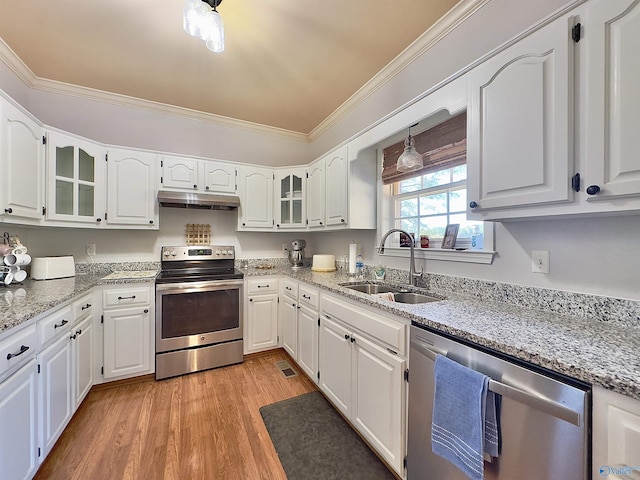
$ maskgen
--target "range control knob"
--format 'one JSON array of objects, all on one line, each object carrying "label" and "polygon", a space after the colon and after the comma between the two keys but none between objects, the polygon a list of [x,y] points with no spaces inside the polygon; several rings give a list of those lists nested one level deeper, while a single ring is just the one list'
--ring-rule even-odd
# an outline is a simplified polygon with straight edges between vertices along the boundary
[{"label": "range control knob", "polygon": [[175,257],[177,254],[178,253],[174,250],[171,251],[171,256]]},{"label": "range control knob", "polygon": [[219,256],[220,254],[221,256],[221,251],[220,250],[216,250],[215,254]]}]

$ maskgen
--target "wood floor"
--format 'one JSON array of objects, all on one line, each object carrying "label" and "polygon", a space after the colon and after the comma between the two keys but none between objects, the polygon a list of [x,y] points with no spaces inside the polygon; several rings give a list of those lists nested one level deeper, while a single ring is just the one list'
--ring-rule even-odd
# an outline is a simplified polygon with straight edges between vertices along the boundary
[{"label": "wood floor", "polygon": [[[259,412],[259,407],[318,389],[280,349],[267,353],[245,358],[245,363],[156,382],[149,378],[139,382],[107,388],[95,388],[90,392],[36,475],[35,479],[83,480],[90,479],[100,480],[123,479],[141,480],[286,479]],[[286,378],[274,364],[281,360],[288,360],[298,375]]]}]

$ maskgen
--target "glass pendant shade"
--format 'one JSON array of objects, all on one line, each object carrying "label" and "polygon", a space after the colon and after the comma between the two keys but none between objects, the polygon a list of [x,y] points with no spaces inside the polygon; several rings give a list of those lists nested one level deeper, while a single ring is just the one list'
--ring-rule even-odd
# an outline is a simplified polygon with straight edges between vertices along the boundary
[{"label": "glass pendant shade", "polygon": [[409,172],[417,170],[423,167],[423,162],[422,157],[415,148],[413,136],[412,138],[410,133],[404,143],[404,150],[397,161],[396,167],[399,172]]},{"label": "glass pendant shade", "polygon": [[[212,8],[208,2],[203,0],[184,0],[183,13],[183,27],[185,32],[204,41],[208,49],[216,53],[224,52],[224,27],[222,18],[215,8]],[[219,0],[215,5],[221,3]]]}]

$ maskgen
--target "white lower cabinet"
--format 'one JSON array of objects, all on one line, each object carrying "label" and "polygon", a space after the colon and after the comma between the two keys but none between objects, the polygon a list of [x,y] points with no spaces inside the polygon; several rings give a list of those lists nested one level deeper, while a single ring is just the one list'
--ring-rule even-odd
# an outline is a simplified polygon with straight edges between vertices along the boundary
[{"label": "white lower cabinet", "polygon": [[0,383],[0,447],[0,476],[7,479],[24,480],[32,478],[38,468],[38,408],[37,385],[37,367],[35,358],[31,360],[6,379]]},{"label": "white lower cabinet", "polygon": [[319,316],[318,311],[302,305],[298,311],[297,334],[297,362],[299,366],[314,382],[318,383],[318,345],[319,323]]},{"label": "white lower cabinet", "polygon": [[102,292],[103,301],[104,351],[103,378],[113,380],[153,373],[155,369],[154,354],[153,315],[153,285],[135,285],[127,286],[119,285],[114,288],[106,289]]},{"label": "white lower cabinet", "polygon": [[620,479],[637,478],[640,473],[640,401],[596,386],[593,391],[593,478],[601,478]]},{"label": "white lower cabinet", "polygon": [[74,383],[73,400],[76,409],[88,393],[94,383],[93,368],[94,346],[93,348],[94,337],[93,316],[88,316],[74,327],[71,334],[72,343],[72,358],[74,373]]},{"label": "white lower cabinet", "polygon": [[282,300],[279,304],[279,313],[281,336],[281,344],[284,349],[293,359],[297,361],[298,354],[297,356],[298,312],[298,308],[297,301],[287,296],[283,296]]},{"label": "white lower cabinet", "polygon": [[245,307],[245,353],[253,353],[278,347],[278,280],[274,277],[259,277],[261,278],[248,279],[246,284],[247,300]]},{"label": "white lower cabinet", "polygon": [[70,338],[70,327],[67,326],[62,336],[38,355],[39,373],[40,419],[40,434],[42,449],[42,459],[48,454],[71,418],[73,411],[73,405],[72,348]]},{"label": "white lower cabinet", "polygon": [[[372,329],[368,331],[359,329],[352,324],[369,315],[367,311],[328,296],[323,296],[319,335],[319,384],[321,389],[330,400],[399,475],[403,476],[405,449],[406,384],[404,378],[407,362],[403,354],[406,332],[405,325],[380,316],[373,317],[371,323]],[[397,325],[404,336],[392,350],[387,344],[394,341],[392,333]],[[377,338],[369,332],[382,332],[382,338]],[[375,326],[389,326],[386,331]]]}]

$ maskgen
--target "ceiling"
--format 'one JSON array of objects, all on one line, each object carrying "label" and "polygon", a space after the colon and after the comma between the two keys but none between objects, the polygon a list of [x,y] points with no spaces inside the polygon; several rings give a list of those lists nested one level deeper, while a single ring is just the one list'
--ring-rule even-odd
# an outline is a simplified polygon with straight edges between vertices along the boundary
[{"label": "ceiling", "polygon": [[0,37],[37,77],[195,110],[292,131],[308,134],[456,4],[459,0],[330,0],[323,2],[308,0],[224,0],[218,9],[225,23],[226,47],[221,55],[210,52],[201,40],[189,36],[182,29],[182,0],[112,0],[104,2],[69,0],[0,0]]}]

